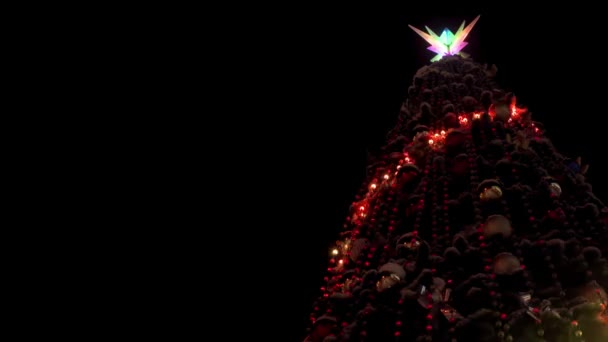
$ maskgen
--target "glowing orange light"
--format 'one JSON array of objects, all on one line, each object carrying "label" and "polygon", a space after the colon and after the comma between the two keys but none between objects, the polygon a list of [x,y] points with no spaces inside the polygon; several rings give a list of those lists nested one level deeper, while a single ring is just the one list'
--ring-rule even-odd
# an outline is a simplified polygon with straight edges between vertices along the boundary
[{"label": "glowing orange light", "polygon": [[383,178],[387,180],[389,179],[389,175],[387,174],[385,174]]},{"label": "glowing orange light", "polygon": [[467,118],[463,118],[462,121],[462,122],[466,124],[468,121],[468,119]]},{"label": "glowing orange light", "polygon": [[438,132],[437,134],[436,132],[434,135],[435,138],[438,138],[439,136]]},{"label": "glowing orange light", "polygon": [[443,135],[445,135],[447,133],[443,130],[441,130],[440,134]]},{"label": "glowing orange light", "polygon": [[479,113],[475,113],[474,115],[474,119],[480,119],[480,114]]},{"label": "glowing orange light", "polygon": [[362,211],[366,210],[365,209],[365,207],[364,206],[360,206],[359,210],[360,209]]},{"label": "glowing orange light", "polygon": [[343,264],[343,260],[341,258],[339,261],[340,266],[341,265]]},{"label": "glowing orange light", "polygon": [[377,185],[374,183],[370,185],[372,186],[371,187],[372,189],[376,189]]},{"label": "glowing orange light", "polygon": [[516,98],[514,95],[512,99],[511,100],[511,106],[510,104],[511,111],[511,115],[512,117],[516,117],[522,113],[528,112],[526,108],[517,108],[516,103]]},{"label": "glowing orange light", "polygon": [[338,250],[337,249],[333,249],[332,252],[333,255],[338,255]]},{"label": "glowing orange light", "polygon": [[435,142],[431,139],[429,139],[428,143],[431,145]]}]

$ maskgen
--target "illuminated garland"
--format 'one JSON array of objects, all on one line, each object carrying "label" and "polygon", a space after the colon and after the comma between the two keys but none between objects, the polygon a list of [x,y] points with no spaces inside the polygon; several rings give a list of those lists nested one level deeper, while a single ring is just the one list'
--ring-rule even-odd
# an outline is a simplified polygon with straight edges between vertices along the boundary
[{"label": "illuminated garland", "polygon": [[[361,226],[369,215],[369,202],[378,194],[394,187],[396,179],[390,175],[398,176],[398,170],[405,165],[416,165],[415,161],[405,151],[403,158],[399,159],[396,165],[392,165],[388,167],[388,171],[384,170],[377,170],[373,179],[368,187],[368,191],[360,201],[353,203],[354,212],[347,219],[346,224],[355,225],[351,235],[347,240],[335,242],[337,247],[332,248],[330,263],[336,265],[327,269],[334,277],[348,263],[349,249],[358,236],[358,232],[357,228]],[[428,136],[428,145],[432,148],[438,150],[444,148],[445,138],[451,131],[440,130],[436,131],[424,132],[418,133],[417,137]],[[515,96],[510,106],[511,117],[508,120],[508,125],[514,127],[522,121],[522,114],[526,113],[528,109],[516,107]],[[472,121],[481,119],[483,112],[473,112],[468,114],[462,113],[458,117],[461,128],[470,129]],[[541,136],[542,132],[531,123],[537,136]],[[493,121],[496,114],[492,111],[487,112]],[[330,290],[327,294],[331,294]],[[412,145],[411,142],[408,147]]]}]

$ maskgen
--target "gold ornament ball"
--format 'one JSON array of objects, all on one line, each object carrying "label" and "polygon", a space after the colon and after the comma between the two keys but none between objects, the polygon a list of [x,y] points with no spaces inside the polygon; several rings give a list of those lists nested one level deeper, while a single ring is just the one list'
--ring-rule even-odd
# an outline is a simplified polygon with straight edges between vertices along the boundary
[{"label": "gold ornament ball", "polygon": [[384,273],[388,275],[392,275],[394,274],[397,278],[398,280],[403,279],[406,277],[406,273],[402,266],[396,263],[390,262],[383,265],[379,268],[379,272]]},{"label": "gold ornament ball", "polygon": [[514,273],[520,269],[521,265],[519,259],[510,253],[501,253],[496,256],[494,263],[494,273],[501,275],[509,275]]},{"label": "gold ornament ball", "polygon": [[576,332],[575,330],[575,336],[580,337],[581,337],[583,333],[582,332],[581,330],[577,330]]},{"label": "gold ornament ball", "polygon": [[500,120],[504,121],[508,120],[511,115],[511,112],[509,108],[506,104],[502,104],[495,107],[495,117]]},{"label": "gold ornament ball", "polygon": [[549,189],[550,191],[552,196],[557,197],[561,196],[562,190],[559,184],[554,182],[552,182],[551,184],[550,182]]},{"label": "gold ornament ball", "polygon": [[485,237],[489,237],[495,235],[500,234],[506,237],[510,236],[512,232],[512,228],[510,222],[507,218],[502,215],[492,215],[487,218],[485,225],[484,223],[483,232]]},{"label": "gold ornament ball", "polygon": [[480,194],[480,200],[485,201],[495,200],[501,198],[503,193],[500,187],[495,185],[492,186],[484,189]]},{"label": "gold ornament ball", "polygon": [[376,287],[379,292],[381,292],[385,290],[390,288],[398,283],[399,283],[400,279],[397,275],[393,274],[389,275],[391,276],[384,276],[376,283]]}]

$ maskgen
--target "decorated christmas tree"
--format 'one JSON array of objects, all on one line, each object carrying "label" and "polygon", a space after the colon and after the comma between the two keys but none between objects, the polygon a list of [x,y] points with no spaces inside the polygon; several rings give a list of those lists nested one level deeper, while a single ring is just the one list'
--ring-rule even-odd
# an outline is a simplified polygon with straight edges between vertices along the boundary
[{"label": "decorated christmas tree", "polygon": [[313,306],[308,341],[608,341],[608,262],[608,208],[593,194],[585,176],[588,166],[581,164],[581,159],[561,155],[546,136],[542,124],[533,120],[530,110],[518,104],[515,94],[503,91],[495,81],[497,68],[478,64],[464,55],[465,40],[478,18],[465,27],[465,23],[454,33],[446,29],[439,36],[431,30],[412,29],[432,45],[428,48],[437,54],[430,63],[416,72],[395,126],[389,133],[381,154],[370,162],[367,179],[353,202],[339,239],[328,249],[329,267],[320,296]]}]

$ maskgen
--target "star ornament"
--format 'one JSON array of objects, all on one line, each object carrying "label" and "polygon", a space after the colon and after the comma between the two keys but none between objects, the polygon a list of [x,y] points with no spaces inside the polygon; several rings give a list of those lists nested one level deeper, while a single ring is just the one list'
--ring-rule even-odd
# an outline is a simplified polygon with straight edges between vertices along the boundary
[{"label": "star ornament", "polygon": [[465,22],[464,20],[456,33],[451,32],[448,28],[444,29],[441,35],[439,36],[432,31],[429,27],[425,26],[427,33],[412,26],[413,25],[407,25],[431,45],[428,49],[438,54],[430,61],[435,62],[448,55],[462,55],[461,51],[468,43],[464,41],[480,17],[479,14],[470,24],[465,27]]}]

